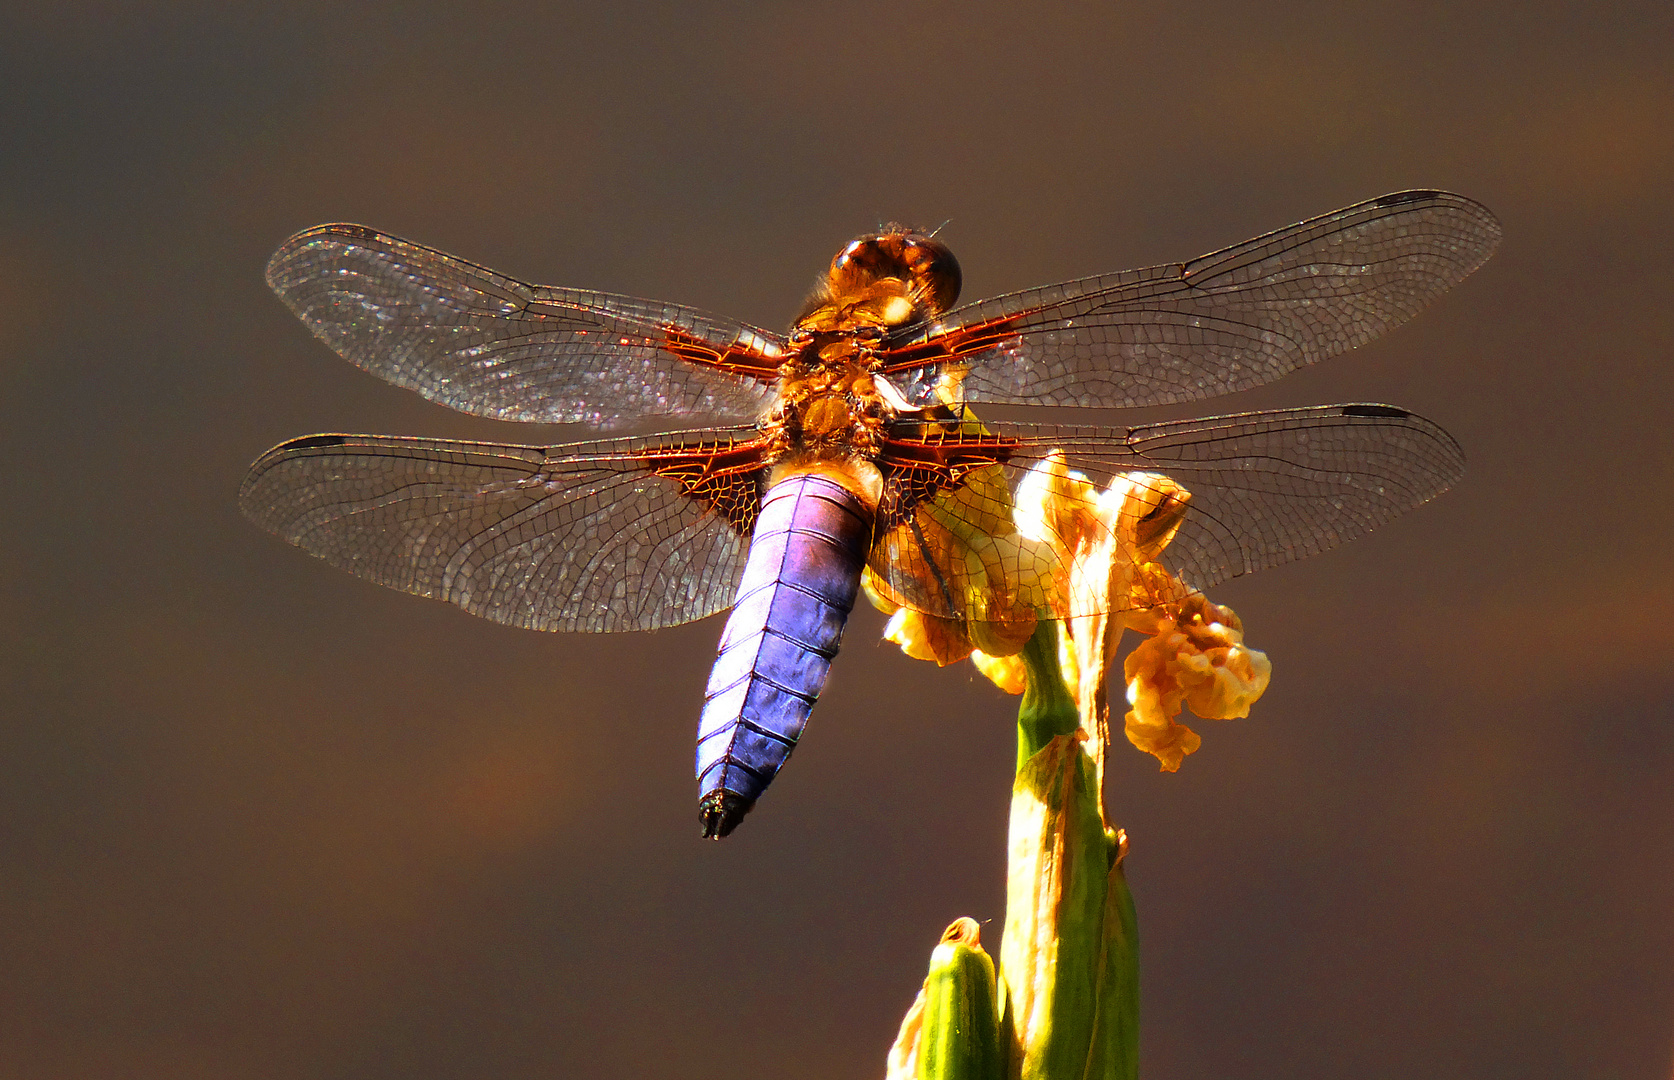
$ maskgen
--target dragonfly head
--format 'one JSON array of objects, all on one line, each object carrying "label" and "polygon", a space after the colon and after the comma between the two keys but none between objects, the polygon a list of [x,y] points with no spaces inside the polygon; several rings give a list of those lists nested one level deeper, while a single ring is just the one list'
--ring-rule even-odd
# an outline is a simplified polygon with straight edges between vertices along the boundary
[{"label": "dragonfly head", "polygon": [[959,265],[947,246],[923,233],[898,225],[890,225],[880,232],[857,237],[835,256],[823,280],[819,283],[795,326],[817,330],[844,330],[869,325],[891,328],[937,317],[956,302],[962,282]]}]

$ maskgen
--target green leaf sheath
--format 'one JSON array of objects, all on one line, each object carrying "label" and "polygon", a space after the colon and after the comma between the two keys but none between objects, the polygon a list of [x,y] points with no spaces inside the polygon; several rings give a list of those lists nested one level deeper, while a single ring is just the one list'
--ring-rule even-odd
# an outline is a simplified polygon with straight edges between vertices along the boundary
[{"label": "green leaf sheath", "polygon": [[1133,900],[1126,882],[1122,861],[1118,858],[1110,868],[1107,884],[1097,1012],[1085,1076],[1086,1080],[1136,1080],[1138,1072],[1139,1010],[1137,921]]},{"label": "green leaf sheath", "polygon": [[1019,1076],[1024,1080],[1078,1080],[1083,1074],[1096,1020],[1110,846],[1098,812],[1095,770],[1076,735],[1059,735],[1029,761],[1016,779],[1011,817],[1006,926],[1000,954],[1018,1036]]},{"label": "green leaf sheath", "polygon": [[933,953],[924,989],[924,1017],[916,1071],[917,1080],[1003,1080],[1004,1066],[997,1008],[995,971],[991,959],[976,941],[977,925],[964,918],[953,925]]}]

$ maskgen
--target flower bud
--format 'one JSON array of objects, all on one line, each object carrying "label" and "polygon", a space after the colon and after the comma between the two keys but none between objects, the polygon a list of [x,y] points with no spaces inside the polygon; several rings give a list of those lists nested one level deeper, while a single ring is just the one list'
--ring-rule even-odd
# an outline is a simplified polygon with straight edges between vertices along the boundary
[{"label": "flower bud", "polygon": [[961,918],[948,927],[932,956],[923,991],[923,1014],[915,1066],[916,1080],[1002,1080],[1004,1070],[994,965],[979,943],[979,926],[973,919]]}]

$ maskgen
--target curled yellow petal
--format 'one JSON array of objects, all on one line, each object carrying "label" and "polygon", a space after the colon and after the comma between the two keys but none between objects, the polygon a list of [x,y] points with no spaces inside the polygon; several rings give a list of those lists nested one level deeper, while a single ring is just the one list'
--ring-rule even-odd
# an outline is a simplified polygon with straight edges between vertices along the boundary
[{"label": "curled yellow petal", "polygon": [[893,613],[885,627],[884,638],[899,645],[910,658],[936,662],[940,666],[946,666],[970,656],[974,647],[959,622],[903,607]]},{"label": "curled yellow petal", "polygon": [[875,608],[886,615],[892,615],[903,606],[884,580],[875,573],[869,565],[862,569],[861,589]]},{"label": "curled yellow petal", "polygon": [[1131,708],[1126,714],[1124,726],[1128,739],[1136,748],[1158,757],[1163,771],[1177,771],[1185,756],[1197,751],[1202,739],[1188,727],[1173,721],[1180,711],[1184,696],[1172,677],[1166,643],[1160,646],[1161,638],[1153,637],[1139,644],[1127,657],[1124,668],[1128,678],[1127,698]]},{"label": "curled yellow petal", "polygon": [[1176,771],[1184,757],[1196,750],[1202,741],[1195,732],[1174,720],[1184,705],[1204,719],[1226,719],[1248,716],[1250,707],[1268,687],[1272,667],[1265,654],[1244,646],[1241,623],[1229,608],[1211,603],[1198,592],[1145,611],[1144,620],[1151,635],[1129,654],[1124,664],[1130,710],[1125,717],[1125,730],[1133,745],[1157,757],[1165,771]]},{"label": "curled yellow petal", "polygon": [[926,1007],[926,992],[921,988],[903,1020],[896,1039],[887,1056],[885,1080],[917,1080],[919,1058],[923,1040],[923,1030]]},{"label": "curled yellow petal", "polygon": [[977,649],[971,653],[970,659],[979,672],[1008,694],[1022,694],[1027,685],[1027,674],[1021,655],[994,656]]}]

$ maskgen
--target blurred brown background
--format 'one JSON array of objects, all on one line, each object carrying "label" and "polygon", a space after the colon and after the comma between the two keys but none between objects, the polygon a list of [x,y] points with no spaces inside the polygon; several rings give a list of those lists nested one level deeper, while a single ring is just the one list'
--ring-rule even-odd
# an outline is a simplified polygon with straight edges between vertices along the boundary
[{"label": "blurred brown background", "polygon": [[1674,564],[1674,393],[1674,9],[1664,0],[1616,3],[1043,4],[343,4],[297,0],[263,12],[220,4],[12,3],[0,52],[0,401],[7,496],[0,521],[0,1076],[23,1078],[875,1077],[941,928],[959,914],[998,921],[1014,704],[962,666],[939,671],[876,643],[882,617],[860,613],[797,758],[735,838],[698,841],[691,739],[720,620],[655,634],[596,638],[516,632],[334,572],[240,520],[233,497],[247,463],[281,438],[337,430],[556,442],[584,433],[468,420],[360,373],[319,345],[263,286],[263,261],[290,232],[326,220],[362,221],[527,278],[681,301],[780,328],[840,243],[888,218],[939,224],[966,269],[966,298],[1194,254],[1403,186],[1448,187],[1492,206],[1507,231],[1497,258],[1408,329],[1220,408],[1385,399],[1439,420],[1465,444],[1472,471],[1455,492],[1349,549],[1221,587],[1277,670],[1253,719],[1200,726],[1206,746],[1174,776],[1134,751],[1115,759],[1113,813],[1129,830],[1144,949],[1144,1073],[1170,1078],[1669,1077],[1674,1052]]}]

